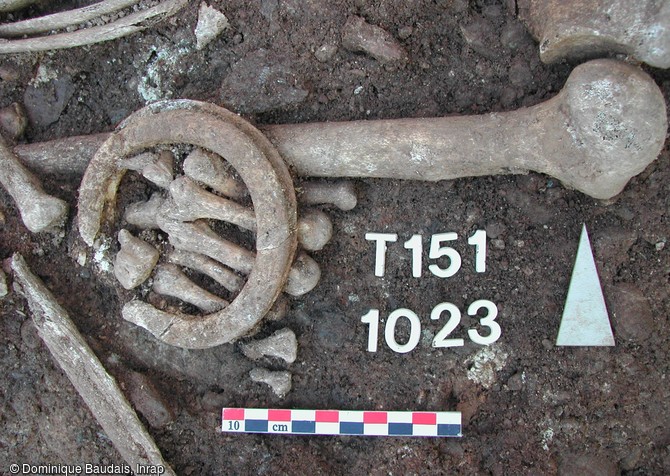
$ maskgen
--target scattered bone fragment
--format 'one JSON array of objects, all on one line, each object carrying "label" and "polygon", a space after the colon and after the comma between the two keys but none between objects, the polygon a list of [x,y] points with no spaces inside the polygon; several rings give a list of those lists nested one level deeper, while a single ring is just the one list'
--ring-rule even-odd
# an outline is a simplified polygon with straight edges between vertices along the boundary
[{"label": "scattered bone fragment", "polygon": [[311,209],[302,213],[298,221],[297,231],[298,235],[298,240],[305,249],[312,251],[320,250],[329,242],[332,237],[333,226],[331,221],[325,213],[319,210]]},{"label": "scattered bone fragment", "polygon": [[175,475],[163,459],[159,450],[119,388],[113,377],[108,374],[96,356],[89,347],[66,312],[58,303],[43,283],[31,272],[22,256],[16,253],[12,258],[11,265],[15,278],[20,284],[28,302],[35,327],[56,361],[63,370],[94,416],[123,458],[133,469],[139,465],[146,467],[160,467],[164,469],[164,474]]},{"label": "scattered bone fragment", "polygon": [[174,177],[174,156],[170,151],[164,150],[157,154],[158,156],[154,162],[145,166],[141,172],[144,177],[162,188],[168,188]]},{"label": "scattered bone fragment", "polygon": [[338,181],[334,183],[322,182],[315,181],[313,182],[306,182],[301,185],[302,192],[297,197],[300,203],[304,205],[310,205],[331,204],[344,211],[352,210],[357,205],[357,198],[353,182],[347,181]]},{"label": "scattered bone fragment", "polygon": [[353,52],[363,52],[373,57],[381,63],[405,62],[408,58],[407,53],[397,41],[387,32],[380,27],[368,24],[364,19],[358,16],[352,16],[347,21],[343,30],[342,46],[346,49]]},{"label": "scattered bone fragment", "polygon": [[214,40],[222,32],[229,27],[229,22],[225,15],[219,11],[203,2],[200,5],[197,24],[195,29],[196,43],[196,49],[201,50]]},{"label": "scattered bone fragment", "polygon": [[169,256],[169,261],[174,264],[192,269],[211,278],[230,291],[234,293],[238,292],[244,284],[244,280],[233,271],[216,261],[202,254],[192,252],[178,249],[174,249]]},{"label": "scattered bone fragment", "polygon": [[225,221],[239,226],[248,230],[255,230],[256,226],[254,212],[250,209],[237,203],[206,191],[196,184],[194,180],[184,176],[173,181],[169,186],[171,201],[167,202],[163,212],[169,218],[181,221],[194,221],[201,218],[210,218]]},{"label": "scattered bone fragment", "polygon": [[144,229],[155,229],[159,228],[157,220],[157,217],[165,201],[165,199],[158,193],[154,193],[148,201],[136,202],[127,206],[124,214],[124,218],[126,222]]},{"label": "scattered bone fragment", "polygon": [[202,183],[224,196],[235,199],[241,198],[247,195],[248,191],[242,182],[234,177],[229,166],[219,157],[212,153],[196,148],[185,159],[183,165],[184,173],[195,180]]},{"label": "scattered bone fragment", "polygon": [[156,428],[163,428],[174,420],[174,413],[170,407],[166,402],[149,377],[142,373],[130,371],[122,379],[126,386],[128,396],[135,409],[143,416],[151,427]]},{"label": "scattered bone fragment", "polygon": [[262,368],[255,368],[250,371],[249,375],[252,381],[259,383],[266,383],[278,397],[282,398],[290,392],[292,384],[290,371],[272,371]]},{"label": "scattered bone fragment", "polygon": [[290,269],[285,289],[285,292],[295,297],[303,295],[312,290],[318,284],[321,274],[319,264],[304,252],[298,255]]},{"label": "scattered bone fragment", "polygon": [[17,10],[37,2],[37,0],[0,0],[0,12],[5,12]]},{"label": "scattered bone fragment", "polygon": [[[36,52],[77,47],[115,39],[141,31],[153,24],[158,20],[171,16],[188,4],[188,0],[165,0],[151,7],[131,13],[116,20],[102,25],[79,29],[74,31],[34,37],[0,41],[0,54],[6,54],[28,52]],[[74,26],[78,23],[75,18],[73,23],[69,21],[69,25]]]},{"label": "scattered bone fragment", "polygon": [[540,57],[544,63],[552,63],[565,59],[580,59],[613,53],[624,53],[655,67],[662,68],[670,68],[670,2],[653,0],[630,1],[626,0],[519,0],[516,7],[522,20],[539,43]]},{"label": "scattered bone fragment", "polygon": [[0,298],[1,298],[5,297],[8,293],[8,289],[7,285],[6,276],[1,267],[0,270]]},{"label": "scattered bone fragment", "polygon": [[138,286],[148,279],[157,263],[159,258],[159,251],[152,245],[136,237],[126,229],[121,229],[118,234],[118,240],[121,245],[121,249],[116,256],[114,263],[114,275],[124,288],[129,290]]},{"label": "scattered bone fragment", "polygon": [[6,107],[0,109],[0,133],[4,133],[10,140],[16,140],[22,136],[28,124],[28,118],[24,107],[20,104],[15,102]]},{"label": "scattered bone fragment", "polygon": [[209,292],[192,282],[176,265],[170,264],[158,266],[154,277],[153,290],[157,293],[177,298],[193,305],[199,308],[206,313],[212,313],[221,310],[227,306],[228,302],[221,298]]},{"label": "scattered bone fragment", "polygon": [[264,339],[254,341],[241,345],[241,351],[247,357],[253,360],[257,360],[263,357],[274,357],[282,359],[288,363],[292,363],[296,360],[297,354],[297,340],[294,332],[286,327],[277,331],[270,336]]},{"label": "scattered bone fragment", "polygon": [[12,197],[16,203],[24,223],[29,230],[34,233],[52,230],[64,222],[67,211],[67,205],[64,201],[45,193],[37,177],[30,172],[26,167],[22,165],[0,135],[0,182]]}]

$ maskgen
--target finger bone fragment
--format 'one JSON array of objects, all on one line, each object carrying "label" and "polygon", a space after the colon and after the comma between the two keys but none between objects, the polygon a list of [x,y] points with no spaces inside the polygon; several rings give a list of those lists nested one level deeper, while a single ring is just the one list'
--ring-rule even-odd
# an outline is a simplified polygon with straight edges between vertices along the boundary
[{"label": "finger bone fragment", "polygon": [[222,195],[234,199],[242,198],[248,195],[248,191],[242,182],[235,178],[231,171],[232,168],[225,163],[221,158],[212,153],[196,148],[185,159],[183,165],[184,173],[193,179],[204,184]]},{"label": "finger bone fragment", "polygon": [[286,371],[272,371],[262,368],[255,368],[250,371],[249,375],[252,381],[259,383],[266,383],[278,397],[282,398],[290,392],[292,384],[291,380],[292,380],[290,372]]},{"label": "finger bone fragment", "polygon": [[8,106],[0,109],[0,128],[10,139],[15,140],[22,136],[28,124],[28,120],[26,112],[23,106],[18,103],[13,103]]},{"label": "finger bone fragment", "polygon": [[114,263],[114,275],[124,288],[129,290],[138,286],[148,279],[157,263],[159,258],[159,252],[155,247],[134,236],[127,229],[122,229],[118,234],[118,239],[121,245],[121,249],[116,256]]},{"label": "finger bone fragment", "polygon": [[34,233],[51,230],[59,225],[64,221],[67,211],[67,203],[44,192],[38,178],[22,165],[6,143],[4,139],[0,134],[0,182],[15,201],[24,223],[29,230]]},{"label": "finger bone fragment", "polygon": [[158,293],[164,295],[171,296],[191,304],[199,308],[206,313],[212,313],[222,309],[228,305],[228,302],[193,283],[176,265],[169,264],[165,265],[159,265],[154,277],[153,290]]},{"label": "finger bone fragment", "polygon": [[176,249],[170,252],[169,261],[174,264],[192,269],[211,278],[230,291],[234,293],[238,292],[244,284],[244,280],[233,271],[216,261],[202,254]]},{"label": "finger bone fragment", "polygon": [[142,153],[130,158],[124,159],[120,165],[121,167],[141,173],[144,177],[162,188],[167,188],[174,179],[174,157],[170,151],[161,151],[160,153],[148,152]]},{"label": "finger bone fragment", "polygon": [[580,59],[614,53],[624,53],[655,67],[670,68],[670,2],[654,0],[641,0],[637,1],[623,0],[519,0],[516,7],[522,20],[539,43],[541,60],[546,63],[552,63],[564,59]]},{"label": "finger bone fragment", "polygon": [[256,230],[255,216],[253,211],[237,203],[206,191],[199,186],[190,177],[181,177],[171,182],[169,186],[170,194],[172,201],[168,203],[164,213],[172,219],[183,221],[194,221],[201,218],[207,218],[220,220],[232,223],[248,230]]},{"label": "finger bone fragment", "polygon": [[170,243],[177,249],[203,254],[229,267],[246,275],[251,272],[254,262],[254,254],[250,251],[226,240],[217,235],[205,222],[200,220],[192,223],[186,223],[163,218],[159,214],[159,223],[162,230],[168,234]]},{"label": "finger bone fragment", "polygon": [[297,197],[300,203],[304,205],[310,205],[331,204],[344,211],[352,210],[357,205],[357,197],[353,183],[349,181],[339,181],[334,183],[322,182],[306,182],[301,185],[302,192]]},{"label": "finger bone fragment", "polygon": [[274,357],[282,359],[288,363],[293,363],[297,357],[297,340],[294,332],[286,327],[277,331],[267,338],[246,343],[241,345],[241,351],[247,357],[253,360],[257,360],[263,357]]},{"label": "finger bone fragment", "polygon": [[158,193],[154,193],[148,201],[136,202],[127,206],[124,215],[124,220],[128,223],[144,229],[155,229],[159,228],[157,217],[165,201],[165,199]]},{"label": "finger bone fragment", "polygon": [[[254,253],[217,235],[202,219],[192,223],[179,222],[159,215],[160,228],[168,234],[170,243],[177,249],[205,255],[245,275],[250,273],[254,265],[255,257]],[[289,294],[293,296],[300,296],[310,291],[317,285],[320,278],[320,269],[317,263],[305,253],[301,253],[294,262],[289,272],[285,290]]]},{"label": "finger bone fragment", "polygon": [[314,209],[301,213],[297,226],[298,240],[305,249],[312,251],[320,250],[329,242],[332,237],[333,226],[331,221],[325,213],[319,210]]}]

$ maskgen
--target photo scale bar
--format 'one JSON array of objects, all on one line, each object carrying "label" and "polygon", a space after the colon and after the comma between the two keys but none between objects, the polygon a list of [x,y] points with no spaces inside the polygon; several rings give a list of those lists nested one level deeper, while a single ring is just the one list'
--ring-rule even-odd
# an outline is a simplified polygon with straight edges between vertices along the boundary
[{"label": "photo scale bar", "polygon": [[244,408],[222,408],[222,432],[309,435],[409,436],[416,437],[462,437],[461,412],[371,411],[323,410],[267,409]]}]

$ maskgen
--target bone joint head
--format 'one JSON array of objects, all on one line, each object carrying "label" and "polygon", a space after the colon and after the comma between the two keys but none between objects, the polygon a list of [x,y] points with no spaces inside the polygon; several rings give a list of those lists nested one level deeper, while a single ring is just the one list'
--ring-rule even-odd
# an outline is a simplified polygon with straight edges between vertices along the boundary
[{"label": "bone joint head", "polygon": [[670,2],[653,0],[604,0],[594,1],[572,0],[519,0],[517,5],[521,16],[540,44],[540,55],[543,62],[552,63],[565,58],[572,59],[580,59],[613,53],[624,53],[655,67],[662,68],[670,68]]},{"label": "bone joint head", "polygon": [[134,236],[127,229],[122,229],[118,235],[118,240],[121,246],[120,250],[116,256],[114,264],[114,275],[124,288],[129,290],[138,286],[148,279],[159,259],[159,252],[155,247]]}]

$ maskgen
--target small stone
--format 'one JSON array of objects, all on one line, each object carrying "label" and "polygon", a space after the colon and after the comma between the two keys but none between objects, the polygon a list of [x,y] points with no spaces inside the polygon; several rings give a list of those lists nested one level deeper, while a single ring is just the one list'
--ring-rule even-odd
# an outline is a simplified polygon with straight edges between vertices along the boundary
[{"label": "small stone", "polygon": [[506,232],[506,226],[499,222],[494,222],[489,224],[485,228],[486,234],[489,238],[494,239],[499,237]]},{"label": "small stone", "polygon": [[344,48],[352,52],[362,52],[371,56],[381,63],[387,63],[404,62],[408,60],[407,53],[390,34],[381,28],[367,23],[363,18],[356,16],[352,16],[348,20],[343,29],[343,35],[342,44]]},{"label": "small stone", "polygon": [[271,387],[272,390],[278,397],[283,398],[291,389],[291,374],[287,371],[272,371],[262,368],[255,368],[250,371],[249,375],[252,381],[259,383],[264,383]]},{"label": "small stone", "polygon": [[505,249],[506,245],[503,239],[494,239],[491,242],[491,246],[492,244],[493,248],[501,250]]},{"label": "small stone", "polygon": [[533,75],[527,62],[522,58],[519,57],[514,59],[508,72],[509,82],[518,88],[524,88],[529,86],[533,80]]},{"label": "small stone", "polygon": [[122,229],[118,235],[118,239],[121,245],[121,248],[115,259],[114,268],[114,273],[117,279],[125,289],[129,290],[138,286],[142,283],[149,277],[159,258],[159,252],[155,247],[132,235],[129,231]]},{"label": "small stone", "polygon": [[36,349],[39,347],[41,340],[39,336],[36,328],[32,319],[26,319],[22,324],[20,330],[22,341],[28,348],[32,349]]},{"label": "small stone", "polygon": [[0,80],[7,82],[11,82],[19,80],[19,75],[18,71],[15,67],[8,65],[0,65]]},{"label": "small stone", "polygon": [[562,456],[558,470],[558,474],[574,475],[607,476],[615,476],[619,474],[619,469],[617,466],[615,458],[597,455],[591,455],[583,454],[581,455],[570,454]]},{"label": "small stone", "polygon": [[511,51],[515,51],[525,44],[530,42],[530,38],[527,33],[525,28],[519,22],[511,22],[506,24],[503,28],[500,36],[500,40],[503,46]]},{"label": "small stone", "polygon": [[202,50],[225,30],[229,27],[229,22],[226,16],[219,11],[203,2],[202,2],[199,9],[198,20],[195,30],[196,42],[196,50]]},{"label": "small stone", "polygon": [[5,272],[0,268],[0,298],[1,298],[5,297],[8,293],[8,289],[7,284]]},{"label": "small stone", "polygon": [[405,40],[410,37],[413,33],[414,30],[412,26],[403,26],[405,27],[401,27],[398,31],[398,37],[403,40]]},{"label": "small stone", "polygon": [[225,394],[208,390],[201,398],[200,402],[203,409],[208,412],[213,412],[217,411],[220,413],[222,407],[225,405],[226,399]]},{"label": "small stone", "polygon": [[666,242],[665,240],[661,240],[655,244],[655,247],[656,251],[662,251],[665,247],[666,246]]},{"label": "small stone", "polygon": [[491,22],[481,17],[475,19],[470,23],[460,27],[463,38],[468,46],[476,52],[485,57],[493,59],[497,56],[496,49],[498,45],[498,39],[492,36],[491,32],[495,30]]},{"label": "small stone", "polygon": [[46,127],[57,121],[69,102],[75,91],[75,86],[71,78],[67,76],[50,80],[46,83],[32,84],[27,87],[24,94],[23,104],[25,105],[28,115],[32,123],[39,127]]},{"label": "small stone", "polygon": [[147,421],[152,428],[160,428],[165,426],[174,420],[174,414],[151,381],[146,375],[136,372],[128,372],[126,380],[129,398],[135,408]]},{"label": "small stone", "polygon": [[250,114],[261,113],[298,105],[306,99],[309,93],[305,88],[301,80],[296,74],[296,69],[289,58],[281,58],[271,57],[266,49],[260,49],[246,55],[232,66],[229,75],[222,81],[221,92],[221,99],[225,105],[242,114]]},{"label": "small stone", "polygon": [[314,54],[317,60],[324,63],[328,61],[333,58],[336,53],[338,49],[337,45],[325,44],[316,49]]},{"label": "small stone", "polygon": [[514,391],[516,392],[521,390],[523,387],[523,374],[517,373],[516,373],[509,378],[507,382],[507,386],[509,390]]},{"label": "small stone", "polygon": [[613,288],[614,292],[611,295],[615,329],[618,337],[638,342],[642,342],[648,339],[653,334],[654,328],[654,322],[652,310],[647,299],[642,292],[635,284],[629,283],[619,283]]},{"label": "small stone", "polygon": [[277,331],[270,336],[264,339],[255,341],[241,345],[241,351],[247,357],[253,360],[257,360],[265,356],[279,358],[284,360],[288,363],[292,363],[296,360],[297,354],[297,340],[294,332],[286,327]]}]

